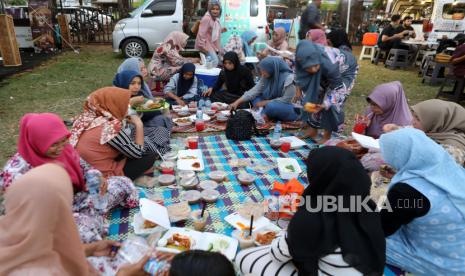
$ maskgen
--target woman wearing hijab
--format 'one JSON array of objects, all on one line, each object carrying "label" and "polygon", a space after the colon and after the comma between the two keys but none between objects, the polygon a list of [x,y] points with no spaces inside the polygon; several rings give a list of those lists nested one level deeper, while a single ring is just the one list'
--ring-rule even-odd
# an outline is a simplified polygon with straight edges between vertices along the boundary
[{"label": "woman wearing hijab", "polygon": [[268,119],[280,121],[295,121],[298,117],[293,105],[291,102],[295,95],[294,76],[291,70],[285,61],[279,57],[267,57],[260,62],[258,66],[260,70],[262,78],[260,80],[253,88],[243,94],[240,98],[230,105],[231,109],[236,109],[242,104],[251,101],[256,108],[263,108],[262,114]]},{"label": "woman wearing hijab", "polygon": [[[120,244],[114,241],[102,241],[85,244],[81,243],[77,229],[74,223],[72,209],[73,194],[70,176],[64,168],[56,164],[44,164],[30,170],[23,176],[14,182],[5,197],[6,214],[0,218],[0,275],[18,276],[31,275],[43,276],[48,275],[74,275],[79,276],[107,274],[109,271],[93,269],[86,260],[86,257],[101,259],[107,257],[111,257],[111,248]],[[116,275],[122,276],[136,275],[135,272],[143,272],[142,267],[149,258],[145,257],[137,264],[122,267]]]},{"label": "woman wearing hijab", "polygon": [[424,132],[413,128],[404,128],[382,135],[380,139],[381,151],[385,161],[397,171],[390,183],[387,198],[392,210],[383,209],[381,215],[386,238],[386,262],[416,275],[465,275],[465,256],[463,252],[465,245],[465,185],[465,172],[442,147],[426,136]]},{"label": "woman wearing hijab", "polygon": [[351,55],[346,55],[337,49],[323,46],[315,44],[305,39],[298,44],[296,55],[296,85],[300,88],[296,98],[301,98],[304,93],[304,102],[313,104],[312,112],[304,112],[302,119],[310,125],[306,136],[312,138],[316,138],[319,128],[324,129],[323,138],[319,143],[324,143],[330,139],[332,132],[341,130],[344,122],[344,103],[354,84],[358,68],[355,58]]},{"label": "woman wearing hijab", "polygon": [[169,83],[165,86],[164,91],[166,97],[171,104],[177,104],[183,106],[187,104],[192,101],[196,101],[199,99],[198,90],[198,80],[195,74],[195,65],[191,63],[185,63],[178,72],[170,79]]},{"label": "woman wearing hijab", "polygon": [[134,71],[138,73],[142,78],[141,82],[142,86],[140,90],[141,91],[140,95],[145,97],[149,99],[153,98],[153,96],[150,87],[143,81],[147,80],[148,74],[148,72],[144,62],[142,58],[140,58],[132,57],[127,59],[118,67],[117,74],[118,74],[124,71]]},{"label": "woman wearing hijab", "polygon": [[337,29],[332,31],[327,35],[327,39],[328,39],[331,47],[337,48],[344,51],[352,52],[352,47],[349,40],[346,32],[342,29]]},{"label": "woman wearing hijab", "polygon": [[323,46],[327,46],[328,45],[325,31],[324,31],[320,29],[312,29],[307,32],[307,34],[306,39],[313,42],[313,43],[318,44]]},{"label": "woman wearing hijab", "polygon": [[366,135],[377,138],[383,133],[383,126],[387,124],[395,124],[401,126],[407,126],[412,124],[412,119],[413,119],[402,85],[398,80],[393,82],[387,83],[376,86],[372,92],[367,98],[370,107],[367,115],[370,122],[366,130]]},{"label": "woman wearing hijab", "polygon": [[237,54],[233,51],[225,53],[223,60],[223,69],[220,73],[219,77],[213,87],[208,89],[204,96],[210,97],[213,102],[221,102],[230,104],[239,99],[243,95],[245,91],[252,89],[255,85],[251,71],[245,66],[241,65]]},{"label": "woman wearing hijab", "polygon": [[[156,112],[142,113],[142,120],[144,127],[144,146],[145,152],[158,153],[165,153],[169,151],[169,140],[171,135],[170,131],[172,127],[172,123],[171,119],[165,116],[158,111]],[[116,75],[113,81],[113,85],[120,88],[127,89],[131,92],[130,106],[134,106],[145,101],[148,98],[144,98],[141,89],[144,83],[141,75],[134,71],[122,71]],[[131,128],[132,124],[126,124],[127,132],[132,134],[136,129]]]},{"label": "woman wearing hijab", "polygon": [[[126,176],[133,180],[143,175],[143,173],[152,167],[155,161],[156,155],[151,153],[145,153],[144,142],[144,134],[143,123],[138,115],[131,115],[125,120],[127,114],[129,102],[131,94],[129,90],[113,87],[106,87],[97,90],[89,95],[84,105],[84,112],[74,121],[70,142],[77,150],[83,159],[102,172],[104,176]],[[134,132],[132,133],[124,126],[127,122],[133,124]]]},{"label": "woman wearing hijab", "polygon": [[413,118],[413,125],[414,127],[423,131],[432,139],[443,146],[457,161],[460,165],[465,165],[465,108],[455,103],[436,99],[432,99],[417,104],[411,107],[414,115]]},{"label": "woman wearing hijab", "polygon": [[200,61],[198,58],[185,58],[180,55],[178,51],[182,51],[186,47],[189,36],[186,34],[178,31],[174,31],[169,34],[165,39],[163,43],[156,49],[149,65],[149,70],[151,77],[154,81],[159,81],[166,82],[186,63],[196,63]]},{"label": "woman wearing hijab", "polygon": [[83,242],[89,242],[102,239],[107,231],[104,217],[108,211],[117,206],[136,207],[138,203],[138,193],[131,181],[125,177],[108,177],[101,184],[101,193],[107,193],[108,199],[107,205],[102,211],[94,208],[93,198],[89,196],[86,185],[86,180],[89,176],[92,168],[88,163],[81,159],[78,153],[68,142],[70,134],[60,117],[51,113],[29,113],[22,117],[20,124],[20,131],[18,141],[18,152],[11,158],[7,162],[0,174],[0,190],[8,191],[13,182],[34,168],[49,163],[58,163],[62,165],[70,176],[73,185],[74,195],[74,208],[76,222]]},{"label": "woman wearing hijab", "polygon": [[[307,172],[309,183],[303,194],[305,204],[300,206],[291,220],[287,230],[272,242],[271,246],[266,246],[240,251],[236,258],[236,264],[243,274],[260,275],[382,275],[385,262],[385,241],[379,213],[375,212],[376,205],[372,200],[367,201],[368,210],[364,208],[357,210],[347,210],[356,196],[363,200],[369,196],[371,181],[354,154],[342,148],[329,146],[311,151],[307,160]],[[344,206],[345,211],[324,211],[321,207],[322,196],[330,196],[343,202],[337,202],[338,206]]]},{"label": "woman wearing hijab", "polygon": [[[287,51],[288,49],[288,44],[286,40],[286,32],[284,28],[280,27],[279,27],[274,30],[272,35],[272,39],[267,42],[269,43],[267,43],[270,47],[279,51]],[[262,59],[268,56],[274,56],[278,55],[277,53],[272,51],[267,48],[260,53],[259,54],[259,58]]]},{"label": "woman wearing hijab", "polygon": [[243,33],[242,33],[241,37],[242,43],[242,47],[245,57],[249,57],[254,56],[254,53],[252,47],[253,44],[257,38],[257,34],[253,31],[247,31]]},{"label": "woman wearing hijab", "polygon": [[210,57],[213,67],[217,67],[219,63],[218,53],[220,48],[221,33],[224,31],[221,26],[220,20],[221,12],[222,12],[220,3],[216,0],[211,0],[208,5],[208,10],[201,20],[195,43],[195,48],[199,50],[203,53],[208,57]]}]

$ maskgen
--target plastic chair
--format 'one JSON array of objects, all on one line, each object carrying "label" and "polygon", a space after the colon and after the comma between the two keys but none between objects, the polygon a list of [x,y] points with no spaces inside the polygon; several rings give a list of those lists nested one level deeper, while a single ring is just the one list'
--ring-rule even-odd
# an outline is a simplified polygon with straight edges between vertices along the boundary
[{"label": "plastic chair", "polygon": [[433,57],[428,57],[427,62],[424,69],[423,68],[422,79],[422,83],[427,83],[431,85],[435,85],[441,83],[445,81],[446,69],[452,69],[451,64],[447,63],[441,63],[435,62]]},{"label": "plastic chair", "polygon": [[[440,88],[437,95],[436,94],[436,98],[442,97],[452,101],[458,103],[465,99],[465,92],[464,94],[465,86],[465,78],[463,77],[457,77],[453,75],[448,75],[443,83]],[[453,89],[448,91],[444,90],[445,87],[448,82],[449,81],[453,81],[454,85],[453,84]]]},{"label": "plastic chair", "polygon": [[376,51],[375,47],[377,43],[378,39],[378,33],[365,33],[363,36],[362,43],[363,47],[360,55],[359,60],[364,60],[362,59],[368,58],[371,60],[373,60],[375,56],[375,51]]}]

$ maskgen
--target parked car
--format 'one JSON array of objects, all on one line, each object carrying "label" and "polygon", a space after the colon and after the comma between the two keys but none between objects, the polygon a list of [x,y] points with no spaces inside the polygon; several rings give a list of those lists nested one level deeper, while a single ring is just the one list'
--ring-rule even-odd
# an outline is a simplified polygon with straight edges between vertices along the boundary
[{"label": "parked car", "polygon": [[[183,9],[184,5],[183,0],[148,0],[137,9],[130,13],[130,17],[120,20],[115,26],[113,33],[113,52],[119,53],[121,50],[126,57],[141,57],[146,56],[149,51],[154,51],[171,31],[183,31],[183,23],[193,19],[185,16]],[[256,31],[258,36],[257,41],[258,43],[266,41],[266,29],[267,25],[266,14],[266,5],[265,0],[250,0],[250,8],[243,10],[239,16],[244,19],[248,19],[249,29]],[[225,21],[225,11],[221,18],[223,26],[227,27],[235,23],[230,17]],[[223,8],[226,0],[221,0]]]}]

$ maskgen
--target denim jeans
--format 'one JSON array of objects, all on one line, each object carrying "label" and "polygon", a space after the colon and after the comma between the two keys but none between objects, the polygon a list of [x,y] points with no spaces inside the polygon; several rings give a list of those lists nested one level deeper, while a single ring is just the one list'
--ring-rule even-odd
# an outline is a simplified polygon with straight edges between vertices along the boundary
[{"label": "denim jeans", "polygon": [[[295,111],[294,106],[290,103],[286,103],[275,101],[271,101],[264,107],[263,112],[268,118],[273,119],[279,121],[294,121],[298,119],[299,115]],[[263,100],[259,97],[251,101],[254,106],[259,102]]]}]

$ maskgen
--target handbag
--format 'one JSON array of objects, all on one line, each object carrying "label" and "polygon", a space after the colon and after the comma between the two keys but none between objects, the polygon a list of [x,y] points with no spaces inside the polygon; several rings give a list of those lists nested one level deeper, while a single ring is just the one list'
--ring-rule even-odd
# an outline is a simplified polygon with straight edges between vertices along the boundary
[{"label": "handbag", "polygon": [[258,135],[258,131],[256,127],[256,123],[254,117],[250,112],[243,110],[240,110],[231,112],[231,117],[228,119],[225,132],[227,139],[238,141],[250,140],[253,135]]}]

